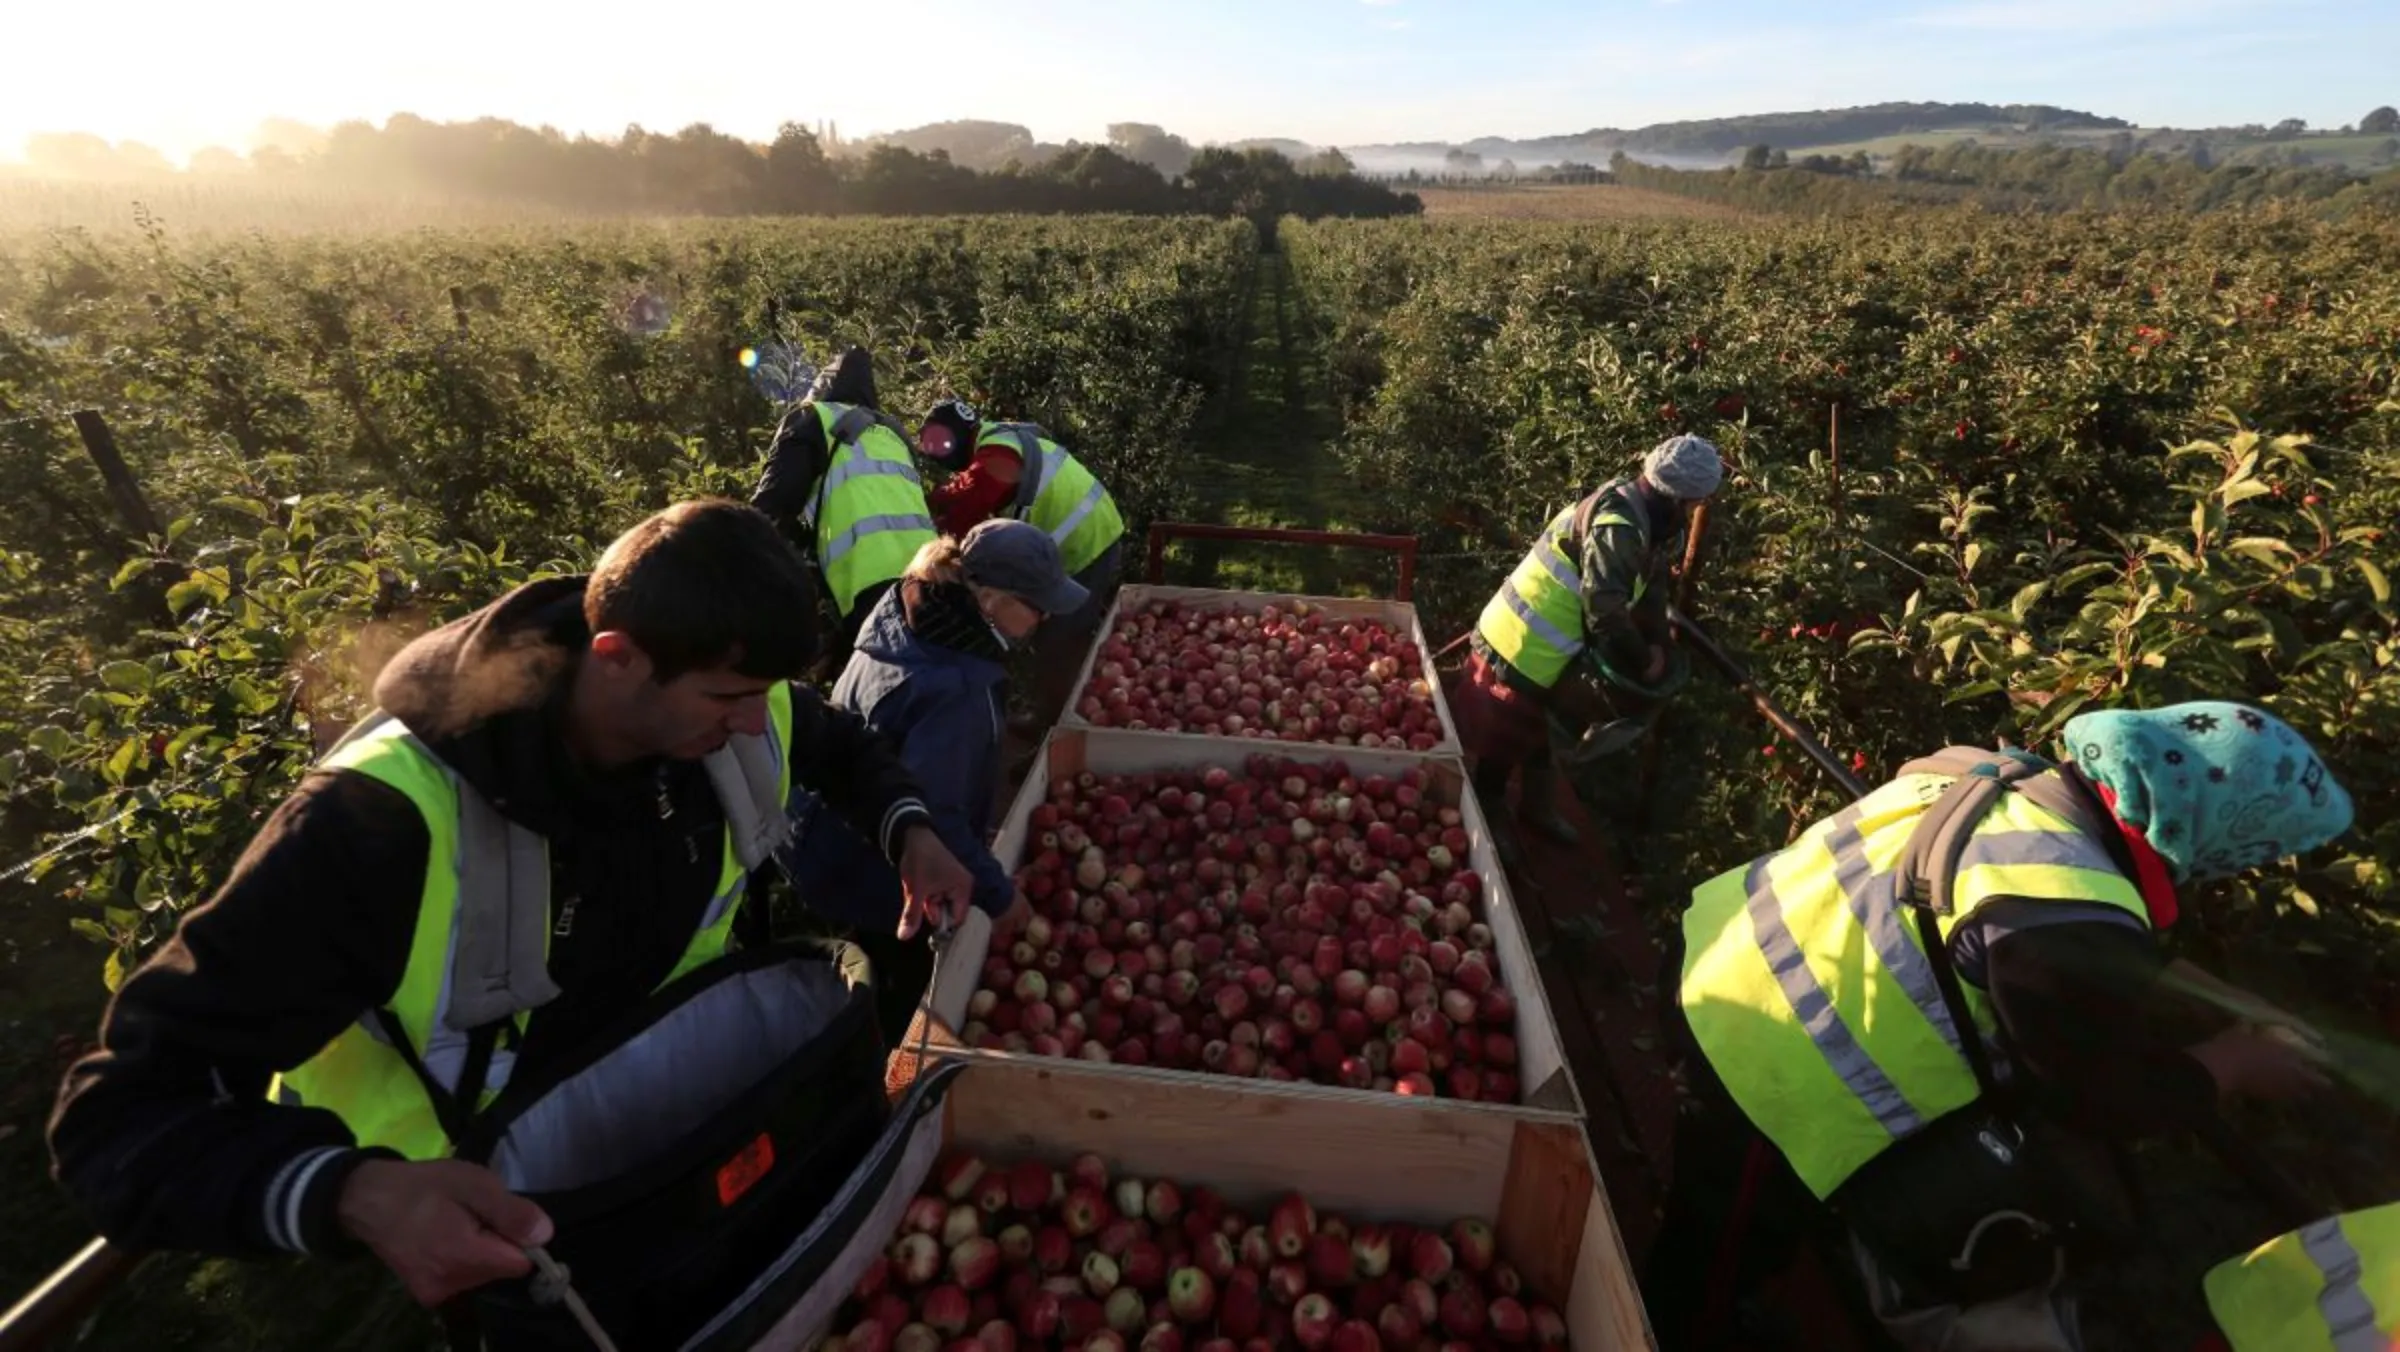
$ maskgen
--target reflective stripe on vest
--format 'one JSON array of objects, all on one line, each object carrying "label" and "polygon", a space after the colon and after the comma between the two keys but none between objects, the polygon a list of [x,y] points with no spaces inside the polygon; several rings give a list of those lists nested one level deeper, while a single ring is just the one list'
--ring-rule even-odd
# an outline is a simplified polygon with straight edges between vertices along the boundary
[{"label": "reflective stripe on vest", "polygon": [[1015,516],[1045,530],[1060,547],[1064,569],[1072,576],[1087,567],[1125,534],[1122,518],[1106,488],[1081,462],[1031,424],[1013,423],[988,426],[978,441],[978,446],[999,442],[1015,447],[1023,467],[1014,506]]},{"label": "reflective stripe on vest", "polygon": [[2212,1316],[2235,1352],[2386,1352],[2400,1344],[2400,1202],[2319,1220],[2210,1270],[2203,1283]]},{"label": "reflective stripe on vest", "polygon": [[833,454],[816,494],[815,531],[818,565],[842,615],[849,616],[860,592],[872,585],[900,577],[920,547],[935,538],[936,528],[925,500],[921,479],[906,441],[869,410],[838,404],[815,404]]},{"label": "reflective stripe on vest", "polygon": [[[1576,530],[1577,518],[1585,503],[1580,501],[1551,518],[1532,547],[1487,604],[1478,620],[1478,631],[1495,654],[1536,686],[1553,687],[1585,645],[1581,580],[1579,567],[1584,541]],[[1630,481],[1616,481],[1595,492],[1587,529],[1611,525],[1637,526],[1626,497],[1631,491]],[[1646,594],[1647,578],[1636,578],[1631,593],[1637,602]]]},{"label": "reflective stripe on vest", "polygon": [[[1696,891],[1685,921],[1686,954],[1679,998],[1697,1041],[1737,1102],[1820,1198],[1886,1147],[1974,1100],[1977,1088],[1910,913],[1896,892],[1894,871],[1922,813],[1951,779],[1911,774],[1810,828],[1792,846],[1715,877]],[[1971,838],[1956,877],[1953,913],[1940,921],[1944,937],[1995,895],[2110,904],[2147,925],[2137,888],[2118,873],[2103,843],[2083,837],[2068,821],[2014,793],[2002,796]],[[1964,986],[1969,1012],[1988,1033],[1991,1022],[1979,990]]]},{"label": "reflective stripe on vest", "polygon": [[[459,1088],[474,1028],[493,1021],[458,1018],[460,974],[480,970],[489,960],[461,952],[471,930],[465,912],[507,895],[508,883],[490,875],[507,857],[488,848],[469,855],[462,793],[473,792],[401,724],[390,720],[334,749],[320,764],[367,775],[407,795],[425,822],[431,846],[407,963],[389,1008],[431,1080],[449,1090]],[[382,1021],[372,1013],[346,1029],[308,1061],[272,1081],[268,1095],[277,1101],[329,1108],[341,1117],[361,1145],[383,1145],[413,1159],[441,1158],[451,1147],[423,1083],[387,1038]],[[667,982],[723,955],[750,869],[743,859],[772,844],[775,828],[760,819],[781,821],[789,796],[790,688],[780,683],[769,691],[769,726],[765,737],[741,739],[710,758],[708,771],[726,811],[724,860],[716,888]],[[491,1056],[478,1109],[505,1087],[513,1073],[514,1039],[504,1034]],[[518,1007],[493,1016],[508,1019],[521,1039],[531,1009]],[[550,930],[545,922],[538,934],[545,951]],[[762,787],[771,796],[764,804],[751,795]],[[525,953],[510,953],[510,962],[527,961]]]}]

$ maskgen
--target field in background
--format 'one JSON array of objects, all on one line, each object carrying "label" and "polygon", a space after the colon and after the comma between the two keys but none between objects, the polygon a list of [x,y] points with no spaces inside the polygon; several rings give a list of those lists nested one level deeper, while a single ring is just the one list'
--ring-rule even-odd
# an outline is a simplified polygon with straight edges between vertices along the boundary
[{"label": "field in background", "polygon": [[1427,215],[1435,219],[1544,220],[1630,220],[1677,219],[1733,220],[1748,214],[1731,207],[1647,189],[1615,185],[1556,186],[1536,184],[1411,189],[1425,202]]},{"label": "field in background", "polygon": [[243,180],[178,179],[149,182],[81,182],[0,175],[0,235],[76,230],[105,234],[136,233],[147,219],[182,237],[257,232],[279,235],[355,235],[421,228],[464,229],[517,224],[553,224],[568,218],[561,212],[536,206],[466,199],[350,191],[298,184],[282,185]]}]

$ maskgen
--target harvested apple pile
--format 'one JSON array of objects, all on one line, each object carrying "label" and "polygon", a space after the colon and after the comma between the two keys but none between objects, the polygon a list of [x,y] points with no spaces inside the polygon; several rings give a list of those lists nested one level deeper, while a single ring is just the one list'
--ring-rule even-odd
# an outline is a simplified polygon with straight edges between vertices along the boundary
[{"label": "harvested apple pile", "polygon": [[1264,754],[1248,757],[1241,775],[1221,766],[1112,777],[1060,776],[1030,815],[1027,859],[1016,878],[1035,912],[1012,942],[988,952],[961,1037],[971,1047],[1498,1102],[1518,1099],[1515,1001],[1500,981],[1492,929],[1480,919],[1482,879],[1464,864],[1469,842],[1456,808],[1432,801],[1423,769],[1356,778],[1338,761],[1318,765]]},{"label": "harvested apple pile", "polygon": [[1408,635],[1373,620],[1334,619],[1303,603],[1250,613],[1192,608],[1177,602],[1155,602],[1123,615],[1099,648],[1090,680],[1077,702],[1077,713],[1091,725],[1422,751],[1439,746],[1444,736],[1419,647]]},{"label": "harvested apple pile", "polygon": [[1254,1223],[1207,1188],[1110,1175],[1099,1156],[1081,1155],[1064,1174],[1037,1160],[1007,1166],[957,1154],[942,1160],[905,1214],[899,1236],[862,1276],[819,1352],[1012,1352],[1039,1347],[1111,1352],[1264,1352],[1294,1346],[1338,1352],[1456,1352],[1500,1345],[1566,1346],[1566,1328],[1558,1311],[1529,1297],[1516,1270],[1496,1257],[1493,1231],[1483,1220],[1461,1219],[1445,1229],[1363,1223],[1318,1215],[1303,1196],[1286,1196],[1263,1223]]}]

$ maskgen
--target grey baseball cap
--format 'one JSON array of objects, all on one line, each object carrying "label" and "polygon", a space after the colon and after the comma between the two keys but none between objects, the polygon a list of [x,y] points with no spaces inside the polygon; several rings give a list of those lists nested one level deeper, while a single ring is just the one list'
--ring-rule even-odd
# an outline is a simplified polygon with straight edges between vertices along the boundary
[{"label": "grey baseball cap", "polygon": [[1024,521],[992,518],[971,529],[961,542],[963,568],[969,582],[1011,593],[1046,615],[1066,615],[1079,610],[1089,597],[1086,589],[1067,575],[1058,545],[1046,532]]}]

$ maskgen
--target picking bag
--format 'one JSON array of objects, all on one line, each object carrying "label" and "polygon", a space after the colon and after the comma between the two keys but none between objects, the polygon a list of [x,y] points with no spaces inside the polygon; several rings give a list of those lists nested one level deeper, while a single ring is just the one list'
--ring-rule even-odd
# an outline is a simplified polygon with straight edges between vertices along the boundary
[{"label": "picking bag", "polygon": [[[483,1163],[553,1218],[557,1233],[548,1247],[602,1328],[623,1348],[677,1348],[742,1296],[843,1189],[883,1134],[890,1112],[883,1084],[886,1051],[875,1021],[868,962],[850,945],[829,941],[741,952],[697,969],[653,995],[586,1050],[512,1083],[460,1140],[458,1156]],[[490,1285],[474,1293],[474,1312],[488,1349],[579,1349],[592,1346],[563,1305],[540,1304],[528,1280]]]}]

